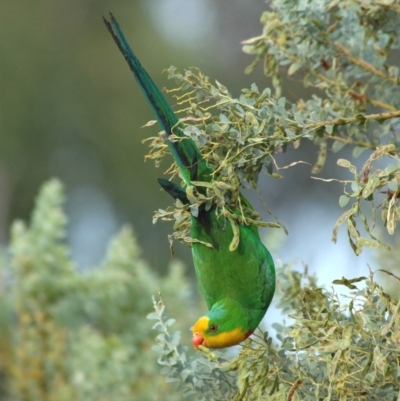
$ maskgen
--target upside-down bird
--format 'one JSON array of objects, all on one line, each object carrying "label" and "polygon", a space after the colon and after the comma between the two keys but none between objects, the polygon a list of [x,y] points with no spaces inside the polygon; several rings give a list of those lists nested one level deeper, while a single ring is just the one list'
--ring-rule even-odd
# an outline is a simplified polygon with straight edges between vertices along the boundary
[{"label": "upside-down bird", "polygon": [[[191,249],[199,288],[209,309],[208,313],[198,319],[192,329],[193,333],[192,342],[196,349],[200,345],[211,348],[223,348],[239,344],[253,333],[263,318],[272,300],[275,289],[275,271],[273,259],[260,238],[257,226],[237,222],[238,236],[225,216],[221,215],[218,205],[214,204],[211,208],[199,207],[197,215],[191,214],[190,236],[194,239]],[[122,31],[114,17],[110,13],[110,20],[103,18],[106,25],[119,49],[122,53],[165,135],[166,141],[184,184],[180,186],[164,179],[158,180],[163,189],[173,197],[188,205],[191,198],[188,194],[188,188],[196,187],[193,182],[210,182],[215,179],[214,172],[205,159],[195,142],[183,134],[183,126],[162,93],[142,66],[127,42]],[[252,209],[247,199],[240,193],[241,203]],[[238,214],[243,212],[235,205],[232,212]],[[238,238],[238,243],[232,247],[234,237]],[[171,140],[171,135],[178,139]],[[200,192],[205,189],[196,188]]]}]

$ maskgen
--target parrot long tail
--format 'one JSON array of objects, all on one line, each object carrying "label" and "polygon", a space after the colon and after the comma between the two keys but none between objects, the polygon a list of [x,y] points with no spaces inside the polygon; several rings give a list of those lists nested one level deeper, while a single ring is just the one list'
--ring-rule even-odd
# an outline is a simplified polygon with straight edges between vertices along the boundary
[{"label": "parrot long tail", "polygon": [[[167,139],[167,144],[178,167],[181,175],[186,185],[190,185],[191,181],[201,180],[210,181],[212,170],[207,164],[193,140],[182,133],[183,127],[178,118],[162,93],[142,66],[138,59],[133,52],[126,39],[114,16],[110,12],[110,21],[103,17],[104,22],[118,47],[123,55],[159,123],[161,127],[165,132]],[[178,198],[182,198],[182,192],[177,192],[176,187],[161,184],[163,188],[173,196],[175,192],[179,194]],[[183,138],[172,141],[170,137],[171,133],[180,138]],[[172,193],[167,188],[173,189]]]}]

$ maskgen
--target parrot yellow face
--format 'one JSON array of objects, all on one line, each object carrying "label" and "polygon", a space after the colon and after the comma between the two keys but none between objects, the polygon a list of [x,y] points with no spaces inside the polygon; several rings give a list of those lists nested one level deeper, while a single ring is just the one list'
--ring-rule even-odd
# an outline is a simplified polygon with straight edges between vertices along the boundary
[{"label": "parrot yellow face", "polygon": [[209,348],[223,348],[233,346],[239,344],[251,335],[252,331],[245,332],[240,328],[236,328],[232,330],[224,330],[224,322],[213,321],[212,322],[208,316],[202,316],[195,324],[192,328],[193,335],[192,342],[194,348],[198,349],[199,345]]}]

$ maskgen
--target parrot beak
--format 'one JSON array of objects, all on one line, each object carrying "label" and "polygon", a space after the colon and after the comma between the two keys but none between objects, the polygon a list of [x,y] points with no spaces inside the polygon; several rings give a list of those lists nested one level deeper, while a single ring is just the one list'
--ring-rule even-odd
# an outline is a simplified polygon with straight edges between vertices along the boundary
[{"label": "parrot beak", "polygon": [[197,349],[201,345],[207,347],[206,340],[205,342],[204,334],[209,324],[209,317],[205,316],[204,316],[199,319],[191,329],[193,333],[192,342],[194,348]]},{"label": "parrot beak", "polygon": [[194,333],[192,339],[193,348],[198,349],[199,345],[204,345],[205,347],[205,342],[203,337],[197,333]]}]

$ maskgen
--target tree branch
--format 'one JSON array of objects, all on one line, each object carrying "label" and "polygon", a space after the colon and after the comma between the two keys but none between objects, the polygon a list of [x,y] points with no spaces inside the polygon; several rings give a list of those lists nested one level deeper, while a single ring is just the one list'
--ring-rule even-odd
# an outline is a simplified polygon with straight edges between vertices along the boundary
[{"label": "tree branch", "polygon": [[391,77],[379,70],[371,64],[360,58],[353,55],[349,49],[342,44],[335,40],[334,44],[337,49],[342,53],[347,56],[348,59],[354,64],[360,67],[374,75],[386,80],[390,81],[397,85],[399,84],[399,79],[395,77]]}]

